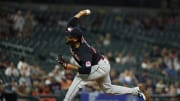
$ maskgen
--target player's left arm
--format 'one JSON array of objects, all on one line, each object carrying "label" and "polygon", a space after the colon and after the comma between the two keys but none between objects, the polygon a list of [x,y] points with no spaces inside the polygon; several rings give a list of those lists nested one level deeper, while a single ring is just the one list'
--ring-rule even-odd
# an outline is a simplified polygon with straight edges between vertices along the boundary
[{"label": "player's left arm", "polygon": [[86,74],[90,73],[91,69],[91,63],[88,61],[86,61],[86,65],[90,65],[88,67],[86,66],[80,67],[73,65],[69,63],[68,63],[62,67],[64,67],[64,69],[68,70],[72,70],[78,72],[82,74]]},{"label": "player's left arm", "polygon": [[90,70],[91,66],[91,62],[89,61],[85,61],[84,65],[82,66],[84,67],[80,67],[69,63],[65,63],[61,64],[64,68],[64,69],[68,70],[72,70],[83,74],[85,73],[85,74],[90,72],[91,68]]},{"label": "player's left arm", "polygon": [[78,71],[78,69],[79,67],[71,64],[69,63],[68,63],[65,68],[65,69],[69,70]]},{"label": "player's left arm", "polygon": [[65,68],[63,69],[72,70],[83,74],[87,74],[90,73],[92,64],[91,61],[92,56],[90,55],[86,55],[86,57],[82,64],[82,67],[81,67],[71,64],[64,59],[63,56],[59,56],[57,60],[59,64],[60,64]]},{"label": "player's left arm", "polygon": [[73,65],[68,62],[62,55],[59,55],[56,60],[57,60],[60,65],[64,67],[64,69],[72,70],[77,71],[78,70],[78,66]]}]

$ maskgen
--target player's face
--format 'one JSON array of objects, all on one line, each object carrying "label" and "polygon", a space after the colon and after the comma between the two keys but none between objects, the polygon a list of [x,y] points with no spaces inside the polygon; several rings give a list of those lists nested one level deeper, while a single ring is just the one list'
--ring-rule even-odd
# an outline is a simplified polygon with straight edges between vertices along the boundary
[{"label": "player's face", "polygon": [[80,41],[79,43],[78,38],[74,38],[66,37],[66,44],[70,45],[71,47],[78,48],[80,45]]},{"label": "player's face", "polygon": [[66,41],[69,42],[77,42],[78,40],[78,38],[70,37],[66,37]]},{"label": "player's face", "polygon": [[67,44],[72,43],[76,43],[78,40],[78,38],[70,37],[66,37],[66,42]]}]

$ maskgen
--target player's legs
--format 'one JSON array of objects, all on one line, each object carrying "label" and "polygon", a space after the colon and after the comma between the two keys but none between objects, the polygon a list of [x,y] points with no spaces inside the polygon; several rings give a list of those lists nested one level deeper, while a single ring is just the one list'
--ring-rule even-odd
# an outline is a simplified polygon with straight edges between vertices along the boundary
[{"label": "player's legs", "polygon": [[138,93],[138,87],[130,88],[122,86],[116,85],[112,85],[111,82],[109,74],[97,80],[96,81],[99,86],[105,93],[118,95],[123,94],[132,94],[137,95]]},{"label": "player's legs", "polygon": [[112,85],[111,82],[109,74],[110,70],[110,65],[107,59],[105,58],[103,59],[101,59],[98,63],[98,64],[92,67],[91,74],[89,76],[89,80],[96,80],[101,89],[106,93],[115,94],[137,94],[138,92],[138,87],[132,88],[130,88],[122,86]]},{"label": "player's legs", "polygon": [[110,65],[107,59],[102,59],[104,60],[100,60],[97,65],[92,66],[91,71],[91,72],[88,77],[88,80],[96,80],[103,77],[108,74],[109,74],[110,69]]},{"label": "player's legs", "polygon": [[63,101],[72,101],[72,100],[78,91],[80,87],[81,88],[84,84],[85,86],[85,82],[78,76],[75,76],[75,77],[70,87],[69,88]]}]

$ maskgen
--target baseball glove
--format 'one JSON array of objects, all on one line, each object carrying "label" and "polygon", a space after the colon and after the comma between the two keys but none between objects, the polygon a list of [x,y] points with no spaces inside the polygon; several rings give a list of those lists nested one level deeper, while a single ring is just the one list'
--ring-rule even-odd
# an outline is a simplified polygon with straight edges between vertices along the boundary
[{"label": "baseball glove", "polygon": [[60,54],[57,58],[58,63],[62,66],[65,68],[63,69],[67,69],[67,67],[68,61],[61,55]]}]

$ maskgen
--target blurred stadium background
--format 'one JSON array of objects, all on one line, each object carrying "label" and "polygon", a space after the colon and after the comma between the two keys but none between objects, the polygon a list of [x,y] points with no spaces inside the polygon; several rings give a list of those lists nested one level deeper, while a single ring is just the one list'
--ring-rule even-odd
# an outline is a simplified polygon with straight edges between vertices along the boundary
[{"label": "blurred stadium background", "polygon": [[[67,21],[76,11],[88,8],[92,10],[92,14],[90,16],[81,18],[81,27],[88,33],[86,36],[89,42],[107,56],[111,64],[111,75],[112,83],[114,84],[132,87],[141,83],[145,84],[146,89],[151,96],[152,101],[180,101],[180,83],[179,79],[180,75],[180,45],[178,40],[180,40],[180,0],[1,0],[0,3],[0,94],[1,98],[0,101],[4,101],[2,96],[6,98],[6,101],[62,101],[65,94],[74,77],[75,73],[68,71],[64,71],[61,67],[57,65],[56,58],[59,54],[63,54],[72,62],[73,62],[65,42],[63,34]],[[89,101],[120,101],[115,98],[110,100],[97,98],[101,92],[97,86],[93,82],[80,90],[79,94],[75,97],[74,101],[81,101],[83,94],[86,96],[91,96]],[[132,97],[132,99],[125,99],[121,101],[140,101]]]}]

